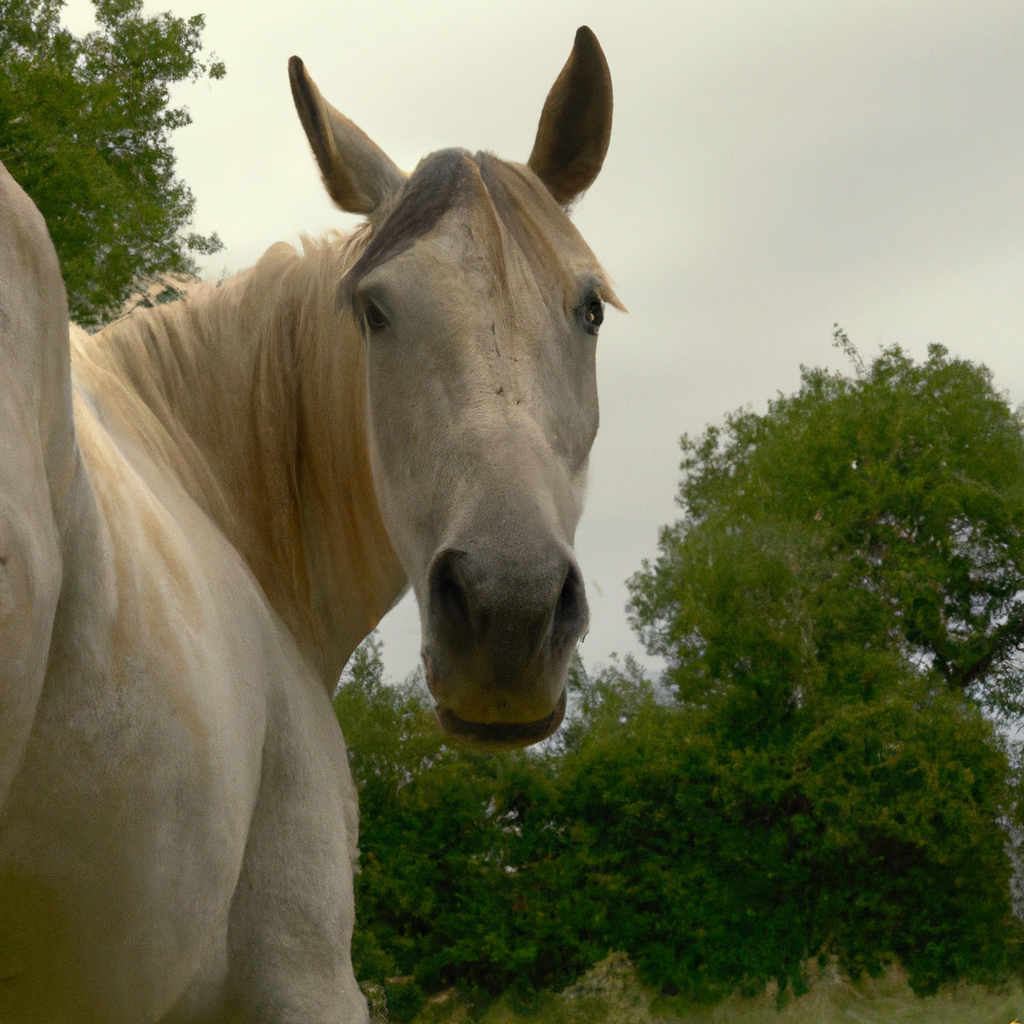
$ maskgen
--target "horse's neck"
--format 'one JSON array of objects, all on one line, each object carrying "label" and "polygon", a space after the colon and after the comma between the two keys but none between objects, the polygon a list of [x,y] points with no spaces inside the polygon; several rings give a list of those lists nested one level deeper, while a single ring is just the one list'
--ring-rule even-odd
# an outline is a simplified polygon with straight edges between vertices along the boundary
[{"label": "horse's neck", "polygon": [[333,278],[286,247],[275,247],[253,268],[217,289],[202,288],[183,302],[147,310],[112,325],[94,339],[97,355],[159,421],[164,462],[237,548],[326,684],[333,687],[349,654],[404,590],[405,578],[388,539],[375,498],[367,450],[363,344],[356,330],[333,311]]}]

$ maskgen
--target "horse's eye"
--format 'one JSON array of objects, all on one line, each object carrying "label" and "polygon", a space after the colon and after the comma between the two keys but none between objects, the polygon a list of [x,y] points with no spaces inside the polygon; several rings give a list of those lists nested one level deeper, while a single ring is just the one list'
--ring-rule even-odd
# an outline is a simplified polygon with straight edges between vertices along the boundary
[{"label": "horse's eye", "polygon": [[588,331],[595,335],[603,321],[603,305],[600,301],[595,299],[588,304],[584,310],[584,320]]},{"label": "horse's eye", "polygon": [[388,320],[384,313],[373,302],[367,302],[364,309],[364,318],[367,325],[371,331],[375,333],[388,326]]}]

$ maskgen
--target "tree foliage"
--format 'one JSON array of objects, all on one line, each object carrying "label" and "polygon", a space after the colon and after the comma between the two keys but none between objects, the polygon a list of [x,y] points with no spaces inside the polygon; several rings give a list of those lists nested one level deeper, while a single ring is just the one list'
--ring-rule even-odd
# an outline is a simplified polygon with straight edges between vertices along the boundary
[{"label": "tree foliage", "polygon": [[566,808],[584,840],[573,854],[588,861],[583,892],[605,910],[604,942],[631,955],[649,984],[691,998],[720,999],[736,989],[756,993],[770,979],[801,992],[803,965],[812,958],[834,959],[850,975],[878,971],[889,958],[901,961],[919,993],[961,977],[997,979],[1015,962],[1019,928],[1010,915],[1005,837],[996,820],[1007,811],[1006,760],[988,725],[974,709],[942,696],[924,715],[911,699],[855,705],[789,743],[736,744],[722,741],[719,724],[702,712],[651,705],[616,729],[600,728],[566,765],[562,783],[573,802]]},{"label": "tree foliage", "polygon": [[492,996],[512,986],[524,990],[566,985],[607,951],[591,926],[580,923],[575,892],[584,867],[571,856],[575,831],[564,826],[561,796],[551,770],[557,763],[561,748],[496,755],[453,749],[444,742],[432,717],[431,701],[419,676],[393,687],[383,682],[378,643],[372,636],[354,657],[334,701],[360,794],[361,870],[356,880],[357,924],[352,956],[360,980],[386,983],[388,975],[413,976],[415,985],[427,991],[454,984]]},{"label": "tree foliage", "polygon": [[799,393],[772,401],[766,416],[742,410],[696,439],[683,438],[683,480],[678,499],[685,517],[661,533],[661,557],[632,580],[633,620],[649,649],[665,655],[681,701],[700,706],[733,704],[742,719],[747,701],[761,709],[755,724],[761,735],[807,702],[823,702],[873,699],[902,678],[924,678],[932,688],[970,696],[986,708],[1016,717],[1024,710],[1020,654],[1024,640],[1024,436],[1021,418],[993,388],[989,371],[932,347],[927,361],[919,366],[897,348],[889,349],[855,377],[805,369]]},{"label": "tree foliage", "polygon": [[99,29],[80,38],[59,26],[61,0],[0,0],[0,159],[42,212],[61,262],[72,317],[84,323],[97,324],[117,310],[137,283],[163,271],[194,272],[193,253],[213,253],[222,246],[216,234],[207,237],[185,232],[194,211],[194,199],[186,184],[176,177],[170,134],[191,121],[187,108],[170,108],[169,86],[177,81],[224,77],[224,63],[202,55],[203,16],[180,19],[167,13],[148,18],[142,15],[142,0],[94,0]]},{"label": "tree foliage", "polygon": [[575,710],[566,742],[535,752],[487,756],[448,749],[430,721],[429,700],[420,683],[386,686],[378,664],[361,680],[347,680],[337,700],[361,797],[361,872],[356,878],[357,928],[352,950],[358,977],[387,985],[404,999],[454,984],[487,998],[510,988],[527,1002],[531,991],[563,988],[611,950],[628,951],[646,982],[669,994],[715,1000],[737,989],[756,991],[771,979],[801,991],[803,967],[811,957],[834,957],[848,973],[875,972],[891,957],[902,961],[919,992],[957,978],[998,979],[1017,963],[1018,928],[1009,914],[1005,836],[995,822],[1007,811],[1007,760],[989,725],[973,707],[941,693],[924,715],[912,698],[850,706],[846,713],[807,731],[796,744],[755,749],[721,744],[704,713],[679,706],[633,667],[610,666],[590,679],[575,667]]},{"label": "tree foliage", "polygon": [[[1024,434],[1020,417],[993,388],[990,373],[935,346],[920,366],[894,347],[865,367],[844,333],[835,339],[855,360],[855,377],[804,369],[799,392],[773,400],[764,416],[745,410],[683,444],[682,519],[661,533],[659,558],[631,580],[633,621],[650,650],[666,656],[667,677],[696,734],[711,741],[725,776],[713,775],[751,815],[740,830],[756,868],[747,875],[780,903],[758,929],[784,957],[789,974],[801,957],[830,953],[848,970],[875,969],[886,954],[902,959],[919,991],[973,971],[985,975],[1014,960],[1020,927],[1009,917],[1004,822],[1018,811],[1005,744],[979,709],[1015,720],[1022,710],[1021,645],[1024,637]],[[752,891],[746,914],[767,907]],[[742,891],[740,879],[722,893]]]}]

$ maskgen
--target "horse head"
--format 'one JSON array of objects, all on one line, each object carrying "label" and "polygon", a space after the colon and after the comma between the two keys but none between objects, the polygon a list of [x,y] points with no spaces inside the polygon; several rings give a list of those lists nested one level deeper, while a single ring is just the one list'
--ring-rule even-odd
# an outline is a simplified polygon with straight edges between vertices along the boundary
[{"label": "horse head", "polygon": [[368,441],[376,498],[392,544],[419,602],[425,672],[442,728],[451,735],[489,748],[530,744],[555,732],[565,711],[565,680],[571,657],[589,622],[583,578],[573,553],[574,534],[582,509],[589,453],[599,424],[594,354],[605,303],[619,305],[603,270],[568,217],[568,209],[596,179],[611,136],[612,94],[607,62],[592,31],[580,27],[570,56],[546,99],[531,156],[525,165],[455,149],[436,151],[407,176],[362,131],[324,101],[298,57],[289,62],[293,98],[329,194],[343,210],[368,215],[368,243],[337,286],[337,309],[358,324],[366,345]]}]

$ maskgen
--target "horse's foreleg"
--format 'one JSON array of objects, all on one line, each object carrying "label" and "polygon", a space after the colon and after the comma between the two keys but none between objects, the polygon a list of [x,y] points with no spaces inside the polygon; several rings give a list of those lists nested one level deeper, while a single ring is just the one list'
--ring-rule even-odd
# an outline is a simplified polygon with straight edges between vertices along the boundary
[{"label": "horse's foreleg", "polygon": [[246,1020],[269,1024],[365,1024],[368,1010],[352,971],[350,947],[354,917],[352,862],[356,824],[355,797],[343,741],[326,694],[317,682],[290,683],[268,725],[259,798],[250,828],[242,871],[232,905],[229,932],[230,985]]}]

